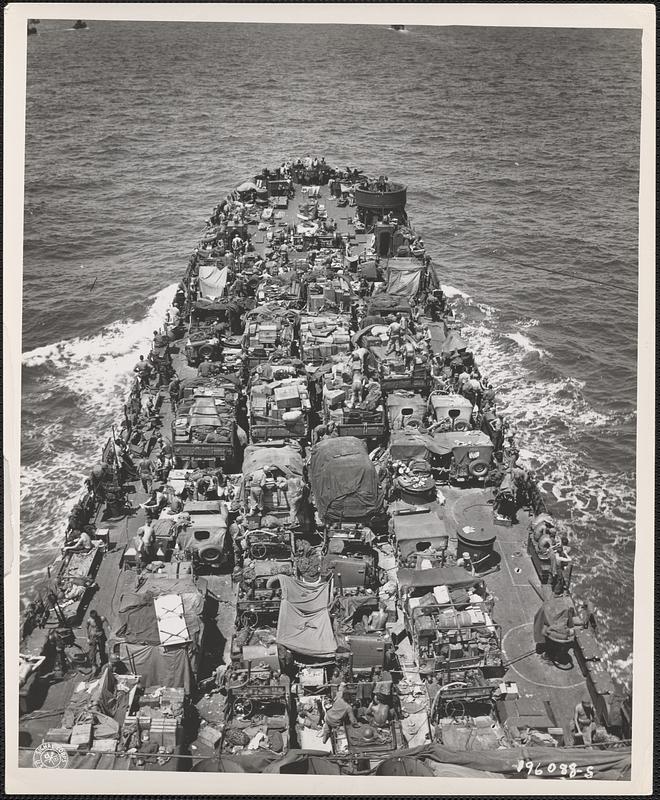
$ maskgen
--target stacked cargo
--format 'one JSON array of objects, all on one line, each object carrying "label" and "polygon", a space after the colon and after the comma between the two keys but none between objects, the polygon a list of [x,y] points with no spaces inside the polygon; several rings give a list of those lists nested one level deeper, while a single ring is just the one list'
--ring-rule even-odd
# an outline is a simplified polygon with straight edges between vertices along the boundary
[{"label": "stacked cargo", "polygon": [[331,370],[323,376],[323,387],[322,391],[324,420],[335,422],[339,435],[370,439],[379,439],[385,435],[387,428],[381,389],[377,381],[362,380],[362,385],[359,390],[353,388],[354,372],[354,363],[347,357],[337,359]]},{"label": "stacked cargo", "polygon": [[284,439],[292,437],[300,438],[305,436],[308,428],[308,419],[311,408],[307,377],[303,375],[269,381],[259,380],[253,381],[250,390],[250,434],[253,442],[271,439]]},{"label": "stacked cargo", "polygon": [[328,362],[335,356],[350,352],[351,346],[351,335],[349,323],[346,317],[339,314],[325,313],[321,316],[308,314],[300,316],[300,340],[301,356],[305,362],[314,365]]}]

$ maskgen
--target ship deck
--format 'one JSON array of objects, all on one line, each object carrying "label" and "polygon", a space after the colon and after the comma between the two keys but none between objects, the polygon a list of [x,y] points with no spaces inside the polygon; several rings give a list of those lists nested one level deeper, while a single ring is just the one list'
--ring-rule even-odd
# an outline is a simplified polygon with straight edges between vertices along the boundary
[{"label": "ship deck", "polygon": [[[528,517],[524,511],[519,512],[519,522],[509,527],[495,525],[491,505],[491,490],[445,487],[440,488],[446,501],[441,513],[452,537],[467,524],[491,532],[497,536],[495,548],[500,562],[484,579],[495,598],[493,620],[502,627],[504,649],[508,665],[505,680],[517,683],[521,706],[535,711],[547,701],[552,712],[551,721],[566,732],[576,704],[585,691],[586,685],[577,663],[569,669],[559,669],[536,654],[533,632],[533,618],[542,601],[549,593],[549,587],[540,585],[533,564],[526,551]],[[105,616],[112,617],[119,601],[117,590],[123,550],[146,518],[139,505],[147,500],[137,480],[129,497],[133,509],[124,516],[113,519],[96,519],[97,527],[109,529],[109,544],[95,579],[99,587],[92,599],[75,634],[80,647],[86,649],[85,626],[91,608]],[[61,681],[45,685],[40,695],[34,698],[31,712],[20,719],[21,746],[34,746],[41,741],[47,729],[59,723],[58,715],[62,712],[75,687],[85,676],[74,671]],[[217,630],[220,638],[219,651],[224,651],[224,662],[228,663],[234,620],[235,593],[230,574],[205,575],[211,595],[218,599]],[[354,232],[348,221],[353,215],[352,207],[339,208],[325,185],[320,198],[341,233]],[[23,653],[41,654],[49,628],[35,630],[24,643]],[[296,224],[299,204],[305,199],[297,185],[296,196],[290,200],[279,221],[285,224]],[[174,345],[173,366],[181,379],[195,375],[197,370],[188,367],[183,353]],[[168,440],[173,411],[165,391],[160,413],[161,431]],[[251,224],[250,231],[256,251],[263,255],[267,247],[264,232],[258,231]],[[366,235],[357,235],[353,241],[359,246],[366,242]]]},{"label": "ship deck", "polygon": [[[328,219],[333,219],[337,226],[337,231],[344,237],[350,237],[350,242],[356,246],[364,246],[368,237],[365,233],[356,233],[351,221],[355,214],[355,208],[349,205],[342,207],[337,205],[338,198],[332,196],[328,186],[318,187],[319,193],[316,197],[321,205],[325,206]],[[289,200],[287,208],[277,210],[281,216],[275,220],[277,227],[294,226],[302,221],[299,217],[299,208],[306,200],[306,195],[302,192],[311,187],[295,186],[296,193],[294,197]],[[264,256],[269,244],[266,238],[266,231],[259,231],[256,224],[249,224],[249,231],[254,249],[260,256]],[[296,256],[293,252],[290,256],[290,260],[295,260]]]}]

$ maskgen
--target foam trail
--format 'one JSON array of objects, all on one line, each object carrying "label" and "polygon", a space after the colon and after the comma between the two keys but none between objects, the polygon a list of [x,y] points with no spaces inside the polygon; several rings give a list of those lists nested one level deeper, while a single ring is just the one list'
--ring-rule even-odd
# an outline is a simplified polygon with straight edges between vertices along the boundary
[{"label": "foam trail", "polygon": [[[21,467],[21,562],[28,560],[36,564],[29,577],[38,575],[52,559],[62,541],[70,510],[78,495],[82,482],[97,459],[113,423],[121,418],[122,405],[134,376],[132,371],[139,354],[148,352],[154,330],[161,327],[166,310],[172,300],[177,284],[172,284],[153,296],[154,302],[141,320],[118,321],[107,326],[94,336],[62,341],[33,350],[23,355],[23,368],[49,367],[48,374],[39,377],[40,386],[66,405],[69,416],[77,421],[73,426],[63,418],[24,425],[23,436],[26,441],[40,443],[39,457],[35,462]],[[48,442],[58,442],[56,447],[49,446]],[[22,581],[28,583],[26,573]]]},{"label": "foam trail", "polygon": [[[462,333],[470,343],[480,368],[496,387],[499,409],[511,421],[524,465],[534,473],[559,521],[573,532],[571,543],[577,566],[573,589],[576,596],[591,600],[597,609],[599,626],[604,637],[604,661],[614,676],[627,683],[630,678],[630,639],[632,606],[622,605],[618,614],[612,614],[611,586],[632,587],[635,526],[635,476],[631,471],[612,472],[595,468],[578,445],[584,435],[600,429],[603,436],[615,436],[620,425],[628,420],[629,414],[604,413],[593,408],[582,394],[586,383],[570,376],[544,380],[530,379],[525,363],[531,349],[538,349],[526,336],[498,330],[499,318],[487,318],[477,321],[463,320]],[[511,349],[511,339],[520,346]]]},{"label": "foam trail", "polygon": [[521,349],[527,353],[537,353],[541,358],[549,357],[548,352],[534,344],[529,337],[522,333],[517,332],[515,333],[504,333],[503,336],[515,342]]},{"label": "foam trail", "polygon": [[457,288],[450,285],[445,284],[441,284],[440,288],[446,297],[450,299],[456,297],[460,297],[464,299],[469,301],[471,299],[470,295]]}]

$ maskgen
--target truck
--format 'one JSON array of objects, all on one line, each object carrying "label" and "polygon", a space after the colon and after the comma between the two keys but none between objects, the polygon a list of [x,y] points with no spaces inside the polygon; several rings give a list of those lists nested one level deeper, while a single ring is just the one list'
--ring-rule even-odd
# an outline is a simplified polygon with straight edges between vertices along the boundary
[{"label": "truck", "polygon": [[235,416],[235,405],[237,394],[235,384],[218,382],[214,385],[190,387],[191,391],[182,398],[171,426],[174,466],[179,467],[194,464],[198,466],[225,466],[234,464],[240,453],[240,447]]},{"label": "truck", "polygon": [[501,640],[501,628],[492,619],[492,602],[471,591],[479,579],[461,567],[452,566],[428,569],[398,569],[400,606],[403,610],[405,626],[412,642],[413,652],[420,674],[429,677],[437,674],[441,685],[450,683],[456,670],[478,669],[485,679],[500,679],[506,671]]},{"label": "truck", "polygon": [[219,500],[195,501],[189,500],[184,504],[185,526],[178,535],[177,542],[177,548],[187,554],[192,562],[194,569],[210,568],[216,570],[227,566],[231,559],[231,549],[228,545],[227,527],[228,515],[228,508],[225,502]]},{"label": "truck", "polygon": [[387,422],[382,390],[375,380],[363,395],[363,399],[357,403],[353,402],[352,378],[353,380],[352,363],[349,357],[337,359],[331,370],[320,371],[316,379],[316,394],[321,397],[322,414],[325,422],[334,421],[338,436],[351,436],[365,440],[382,441],[387,433]]},{"label": "truck", "polygon": [[285,303],[271,302],[258,307],[246,313],[245,330],[243,336],[243,349],[246,356],[246,369],[251,370],[259,364],[267,360],[276,350],[285,355],[290,355],[292,342],[299,336],[299,314]]},{"label": "truck", "polygon": [[307,376],[301,363],[271,364],[266,375],[262,365],[253,370],[249,388],[250,432],[252,442],[257,442],[276,439],[303,438],[308,435],[311,404]]},{"label": "truck", "polygon": [[[382,389],[385,394],[401,389],[424,394],[428,391],[429,381],[428,360],[418,349],[417,342],[411,334],[405,334],[402,338],[402,345],[400,353],[395,351],[390,348],[387,330],[387,321],[381,323],[371,324],[363,328],[352,337],[353,345],[367,348],[376,360],[378,367]],[[413,351],[410,365],[407,365],[403,354],[407,347]]]}]

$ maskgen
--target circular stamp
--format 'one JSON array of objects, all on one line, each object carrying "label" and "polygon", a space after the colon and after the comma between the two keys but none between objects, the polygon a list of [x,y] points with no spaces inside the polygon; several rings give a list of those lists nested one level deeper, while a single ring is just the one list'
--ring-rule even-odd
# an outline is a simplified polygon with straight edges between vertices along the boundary
[{"label": "circular stamp", "polygon": [[35,750],[33,756],[33,766],[37,768],[54,769],[63,769],[67,767],[69,761],[68,754],[65,749],[56,743],[50,742],[42,742]]}]

